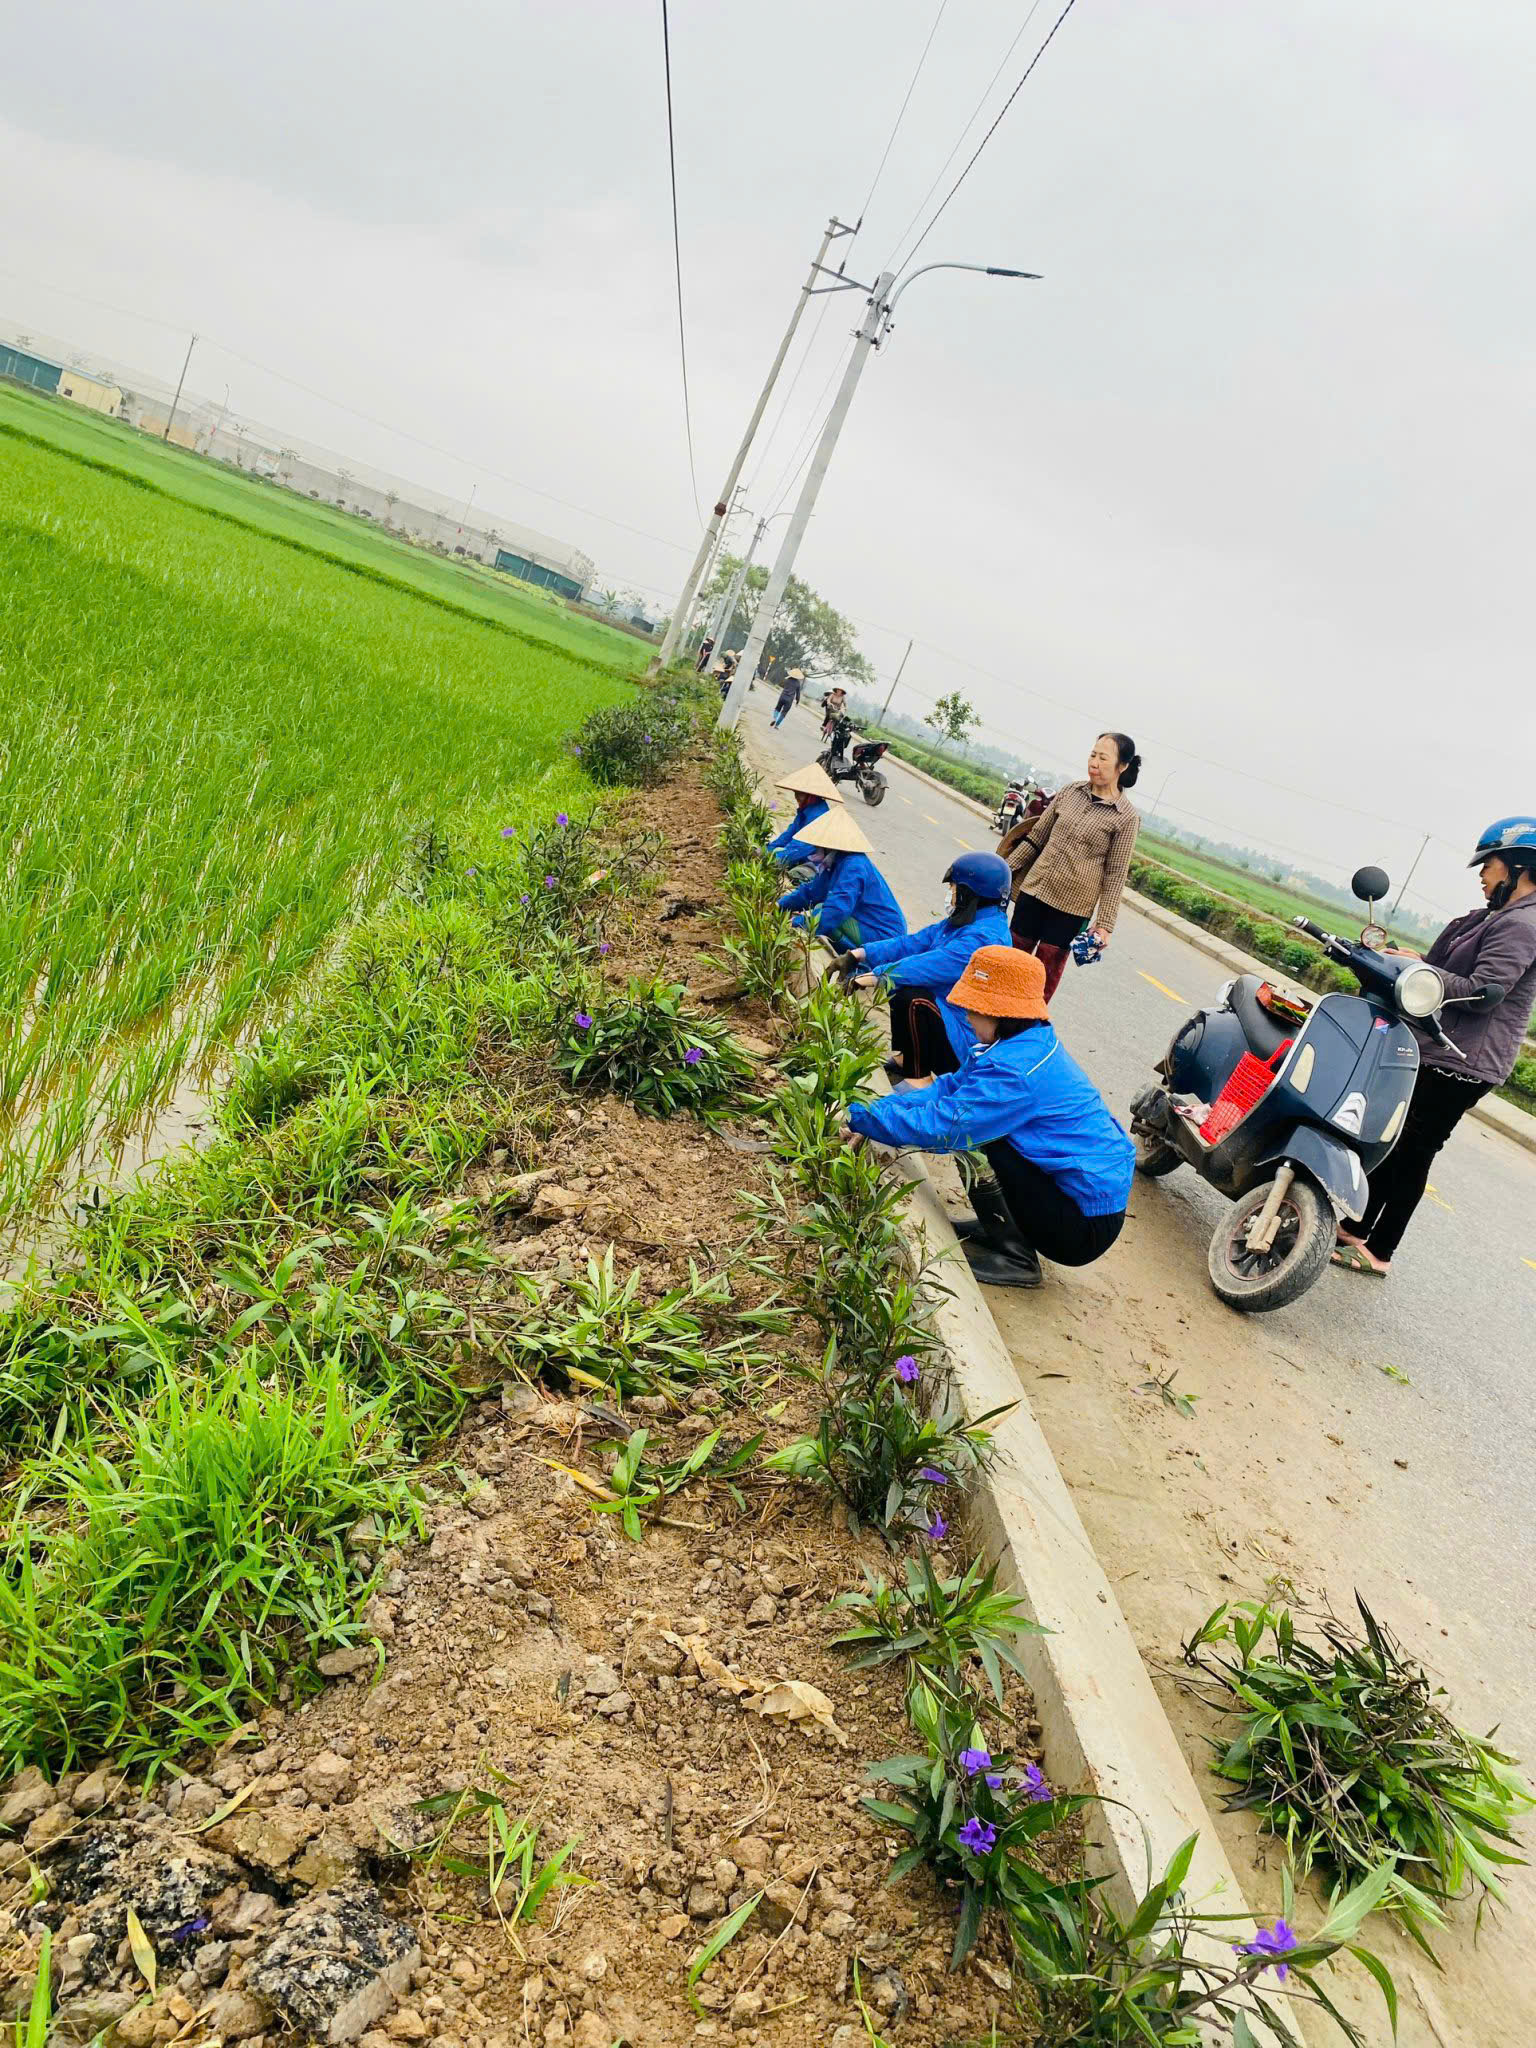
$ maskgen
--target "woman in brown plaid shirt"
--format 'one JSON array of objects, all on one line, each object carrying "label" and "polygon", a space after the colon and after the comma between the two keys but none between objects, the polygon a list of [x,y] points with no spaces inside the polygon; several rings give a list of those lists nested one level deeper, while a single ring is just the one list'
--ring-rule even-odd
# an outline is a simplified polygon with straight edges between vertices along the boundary
[{"label": "woman in brown plaid shirt", "polygon": [[1087,779],[1066,785],[1034,821],[1014,827],[997,847],[1013,868],[1016,892],[1011,927],[1014,947],[1037,954],[1046,970],[1046,1001],[1055,995],[1073,939],[1090,924],[1095,937],[1106,945],[1112,932],[1141,820],[1124,793],[1137,781],[1142,761],[1128,735],[1106,732],[1099,737],[1089,757]]}]

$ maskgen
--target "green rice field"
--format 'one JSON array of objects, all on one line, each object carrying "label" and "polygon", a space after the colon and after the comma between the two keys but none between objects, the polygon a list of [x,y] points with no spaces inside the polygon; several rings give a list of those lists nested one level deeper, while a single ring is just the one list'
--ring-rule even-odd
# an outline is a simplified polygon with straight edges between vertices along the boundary
[{"label": "green rice field", "polygon": [[[571,786],[567,735],[591,709],[622,698],[637,650],[625,637],[478,584],[428,557],[403,577],[337,528],[351,523],[237,478],[196,476],[205,466],[30,397],[0,392],[0,927],[0,1212],[11,1225],[69,1183],[78,1166],[147,1124],[185,1077],[202,1074],[301,977],[346,920],[384,892],[411,841],[428,830],[493,834],[497,807],[539,782]],[[415,551],[380,542],[388,558]]]}]

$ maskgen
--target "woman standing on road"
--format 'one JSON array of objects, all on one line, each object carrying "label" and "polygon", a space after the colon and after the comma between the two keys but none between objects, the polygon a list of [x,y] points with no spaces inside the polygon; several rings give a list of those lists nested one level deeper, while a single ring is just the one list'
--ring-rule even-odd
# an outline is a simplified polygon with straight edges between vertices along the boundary
[{"label": "woman standing on road", "polygon": [[1514,1069],[1536,1001],[1536,816],[1500,819],[1483,834],[1470,865],[1477,867],[1487,907],[1447,924],[1423,957],[1445,977],[1448,1002],[1440,1023],[1462,1058],[1421,1033],[1421,1067],[1400,1138],[1383,1163],[1370,1175],[1367,1207],[1360,1223],[1348,1232],[1341,1226],[1334,1262],[1354,1272],[1383,1276],[1425,1191],[1433,1160],[1464,1114],[1491,1089],[1503,1085]]},{"label": "woman standing on road", "polygon": [[1124,793],[1138,780],[1142,761],[1128,735],[1106,732],[1098,738],[1089,758],[1087,779],[1064,786],[1033,821],[1020,824],[1005,834],[996,850],[1009,861],[1017,883],[1028,883],[1016,896],[1011,927],[1014,946],[1039,957],[1046,974],[1045,995],[1048,1002],[1058,987],[1073,939],[1088,925],[1102,948],[1112,933],[1141,820]]},{"label": "woman standing on road", "polygon": [[804,674],[802,670],[795,668],[788,671],[777,700],[771,722],[774,727],[778,727],[800,698],[804,683]]},{"label": "woman standing on road", "polygon": [[1025,1288],[1041,1285],[1040,1256],[1071,1267],[1087,1265],[1107,1251],[1120,1234],[1132,1184],[1133,1144],[1086,1075],[1062,1046],[1049,1022],[1041,961],[1011,947],[992,945],[976,950],[947,998],[965,1012],[976,1042],[958,1069],[925,1083],[906,1084],[881,1100],[853,1105],[848,1114],[853,1133],[877,1142],[938,1153],[983,1149],[995,1179],[977,1182],[972,1191],[978,1221],[957,1227],[968,1264],[986,1284]]}]

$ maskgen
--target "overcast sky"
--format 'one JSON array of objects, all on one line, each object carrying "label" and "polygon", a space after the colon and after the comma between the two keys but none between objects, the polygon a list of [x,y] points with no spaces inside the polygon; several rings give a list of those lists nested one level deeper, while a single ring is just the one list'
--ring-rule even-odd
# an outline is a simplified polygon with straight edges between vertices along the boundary
[{"label": "overcast sky", "polygon": [[[955,685],[1041,765],[1077,772],[1101,726],[1129,729],[1147,760],[1140,794],[1191,826],[1299,853],[1338,878],[1367,858],[1404,873],[1422,830],[1435,831],[1419,906],[1454,911],[1475,900],[1460,865],[1487,819],[1536,806],[1536,696],[1530,685],[1536,358],[1535,10],[1511,0],[1464,9],[1412,0],[1291,0],[1282,8],[1208,0],[1079,0],[922,255],[1039,269],[1038,285],[937,274],[913,287],[890,345],[867,371],[800,559],[800,572],[860,623],[865,651],[888,674],[913,635],[907,710]],[[173,0],[78,1],[67,18],[30,8],[8,27],[0,85],[0,316],[174,379],[191,327],[311,388],[301,392],[203,344],[190,382],[253,416],[480,503],[587,549],[608,581],[675,591],[697,539],[677,363],[659,6],[643,0],[268,4],[258,13]],[[938,7],[929,0],[671,0],[683,262],[700,503],[711,503],[828,212],[856,218]],[[1028,0],[950,0],[848,268],[869,277],[892,255],[1028,11]],[[773,509],[862,307],[852,293],[828,306],[749,501]],[[941,193],[1060,10],[1042,1]],[[385,418],[464,459],[428,453],[330,403]]]}]

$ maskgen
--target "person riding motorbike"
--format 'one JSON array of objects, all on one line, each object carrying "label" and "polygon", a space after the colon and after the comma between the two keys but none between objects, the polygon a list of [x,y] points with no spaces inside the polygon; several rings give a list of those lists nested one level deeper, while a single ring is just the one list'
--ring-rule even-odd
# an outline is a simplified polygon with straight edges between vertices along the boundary
[{"label": "person riding motorbike", "polygon": [[789,791],[794,797],[796,810],[787,827],[767,843],[767,849],[781,864],[790,866],[810,860],[812,848],[798,837],[806,825],[825,814],[830,803],[843,804],[841,792],[818,764],[812,763],[777,780],[775,787]]},{"label": "person riding motorbike", "polygon": [[1109,944],[1139,827],[1139,816],[1124,793],[1138,780],[1142,760],[1125,734],[1101,733],[1090,754],[1087,779],[1066,785],[1033,819],[1021,822],[1002,838],[996,851],[1009,860],[1019,887],[1012,919],[1013,944],[1039,956],[1045,965],[1047,1000],[1056,993],[1073,941],[1083,929],[1091,929],[1102,950]]},{"label": "person riding motorbike", "polygon": [[943,878],[953,894],[948,915],[919,932],[855,947],[841,957],[844,974],[863,982],[883,980],[890,985],[891,1040],[894,1057],[886,1069],[896,1080],[954,1071],[976,1042],[967,1015],[947,1001],[946,992],[959,976],[978,947],[1009,945],[1007,906],[1013,878],[1006,862],[991,852],[965,852],[950,865]]},{"label": "person riding motorbike", "polygon": [[907,921],[893,893],[871,858],[873,848],[841,803],[802,827],[798,838],[811,852],[812,877],[777,900],[780,909],[791,913],[796,928],[803,928],[807,911],[820,910],[819,931],[826,936],[852,946],[906,935]]},{"label": "person riding motorbike", "polygon": [[974,952],[947,999],[965,1012],[976,1041],[957,1070],[926,1081],[904,1084],[882,1100],[852,1105],[847,1121],[856,1137],[938,1153],[982,1149],[996,1179],[973,1186],[977,1223],[959,1227],[964,1255],[978,1279],[993,1286],[1032,1287],[1042,1284],[1041,1256],[1063,1265],[1084,1266],[1105,1253],[1121,1233],[1133,1178],[1133,1142],[1107,1108],[1093,1083],[1062,1046],[1050,1023],[1041,961],[1010,946],[986,945]]},{"label": "person riding motorbike", "polygon": [[1423,957],[1444,976],[1448,1000],[1439,1020],[1454,1052],[1420,1030],[1421,1066],[1402,1131],[1392,1152],[1370,1175],[1366,1210],[1359,1223],[1339,1230],[1334,1262],[1354,1272],[1384,1277],[1427,1187],[1432,1162],[1461,1119],[1482,1096],[1507,1081],[1521,1052],[1536,999],[1536,816],[1517,816],[1498,820],[1483,833],[1469,866],[1477,867],[1486,907],[1453,920],[1440,932]]},{"label": "person riding motorbike", "polygon": [[845,714],[847,690],[840,685],[825,693],[822,701],[823,717],[822,738],[824,742],[829,739],[836,722]]}]

